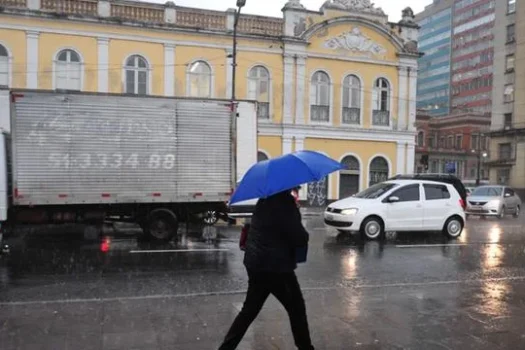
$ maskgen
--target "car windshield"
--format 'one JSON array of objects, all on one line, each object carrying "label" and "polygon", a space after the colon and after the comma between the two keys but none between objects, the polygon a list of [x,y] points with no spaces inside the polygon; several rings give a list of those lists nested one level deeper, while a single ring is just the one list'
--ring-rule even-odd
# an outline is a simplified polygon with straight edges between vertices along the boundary
[{"label": "car windshield", "polygon": [[475,190],[472,195],[475,196],[485,196],[492,197],[501,196],[502,192],[502,188],[500,187],[480,187]]},{"label": "car windshield", "polygon": [[374,185],[363,191],[355,195],[356,198],[369,199],[374,199],[378,198],[384,194],[385,193],[398,186],[398,184],[392,183],[380,183],[375,185]]}]

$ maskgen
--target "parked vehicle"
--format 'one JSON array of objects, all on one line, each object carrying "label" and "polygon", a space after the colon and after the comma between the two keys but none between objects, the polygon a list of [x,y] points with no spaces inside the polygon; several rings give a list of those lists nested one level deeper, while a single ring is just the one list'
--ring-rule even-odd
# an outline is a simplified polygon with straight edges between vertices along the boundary
[{"label": "parked vehicle", "polygon": [[456,190],[459,194],[464,202],[464,208],[466,207],[466,203],[468,192],[465,186],[461,180],[457,177],[453,175],[449,174],[443,174],[437,173],[435,174],[427,173],[425,174],[402,175],[398,175],[392,178],[392,180],[400,180],[404,179],[409,180],[424,180],[440,182],[449,184],[453,185]]},{"label": "parked vehicle", "polygon": [[324,219],[326,224],[337,229],[342,232],[360,232],[365,238],[375,240],[383,237],[386,231],[441,231],[450,238],[456,238],[461,235],[465,221],[463,201],[453,185],[446,183],[423,180],[390,180],[385,182],[374,185],[352,197],[341,200],[329,205],[324,214]]},{"label": "parked vehicle", "polygon": [[471,196],[468,199],[466,214],[469,215],[474,215],[482,217],[486,217],[490,216],[497,217],[501,219],[506,215],[512,215],[517,218],[520,214],[522,203],[520,198],[512,188],[504,186],[482,186],[475,189]]},{"label": "parked vehicle", "polygon": [[226,212],[226,204],[235,185],[238,174],[244,173],[249,165],[256,161],[257,138],[256,123],[256,102],[241,101],[238,106],[239,118],[232,118],[230,102],[225,100],[172,98],[158,97],[24,91],[12,91],[5,100],[10,102],[7,112],[0,108],[0,124],[4,129],[0,142],[0,219],[3,231],[24,224],[38,225],[43,224],[83,223],[100,230],[104,221],[120,221],[138,223],[150,237],[161,240],[171,239],[177,232],[179,223],[196,214],[210,212]]}]

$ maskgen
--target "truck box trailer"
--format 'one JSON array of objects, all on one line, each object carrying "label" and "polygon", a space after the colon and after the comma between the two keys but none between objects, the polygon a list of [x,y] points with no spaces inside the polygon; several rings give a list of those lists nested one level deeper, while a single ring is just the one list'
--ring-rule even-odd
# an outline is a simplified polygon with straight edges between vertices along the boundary
[{"label": "truck box trailer", "polygon": [[[0,125],[4,130],[0,142],[0,217],[4,230],[23,224],[86,223],[101,228],[104,221],[110,217],[119,220],[138,223],[147,234],[158,239],[170,239],[177,233],[178,223],[193,214],[212,210],[223,211],[238,178],[256,161],[257,145],[257,104],[252,101],[237,101],[237,118],[232,118],[232,103],[226,100],[173,98],[145,96],[106,95],[84,93],[18,90],[0,93]],[[4,108],[7,99],[10,108]]]}]

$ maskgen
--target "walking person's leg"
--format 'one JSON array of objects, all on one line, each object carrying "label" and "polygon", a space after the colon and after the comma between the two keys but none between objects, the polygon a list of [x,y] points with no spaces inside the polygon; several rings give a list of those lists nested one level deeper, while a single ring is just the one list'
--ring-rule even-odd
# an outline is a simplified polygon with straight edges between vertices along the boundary
[{"label": "walking person's leg", "polygon": [[270,291],[267,280],[264,274],[248,271],[249,281],[247,294],[242,309],[235,319],[226,336],[219,350],[235,350],[251,324],[256,318],[269,295]]},{"label": "walking person's leg", "polygon": [[291,273],[281,274],[278,281],[273,284],[271,292],[281,303],[285,308],[288,313],[294,338],[295,344],[299,350],[314,350],[311,340],[307,317],[305,303],[297,278],[294,272]]}]

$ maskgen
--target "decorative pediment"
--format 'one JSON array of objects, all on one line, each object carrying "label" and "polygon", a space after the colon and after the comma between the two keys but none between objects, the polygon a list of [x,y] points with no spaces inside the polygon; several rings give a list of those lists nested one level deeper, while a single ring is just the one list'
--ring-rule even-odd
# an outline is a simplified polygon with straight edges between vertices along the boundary
[{"label": "decorative pediment", "polygon": [[386,54],[387,50],[381,45],[375,42],[370,38],[362,33],[359,27],[354,27],[351,31],[345,32],[335,37],[329,39],[324,42],[324,47],[330,49],[341,51],[346,51],[355,54],[382,56]]},{"label": "decorative pediment", "polygon": [[324,5],[324,7],[344,10],[354,12],[358,12],[369,13],[377,15],[386,15],[381,8],[375,8],[374,4],[369,0],[328,0]]}]

